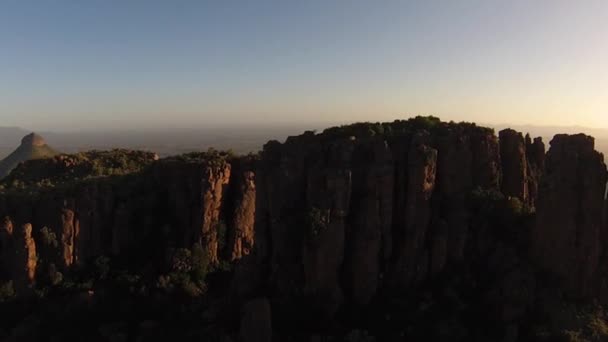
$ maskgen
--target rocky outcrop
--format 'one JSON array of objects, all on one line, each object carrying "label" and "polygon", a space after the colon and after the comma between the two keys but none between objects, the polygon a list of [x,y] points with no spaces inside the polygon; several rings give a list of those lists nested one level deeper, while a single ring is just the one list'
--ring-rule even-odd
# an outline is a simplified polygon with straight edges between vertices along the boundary
[{"label": "rocky outcrop", "polygon": [[64,268],[68,268],[76,261],[75,246],[75,242],[78,237],[78,223],[75,219],[75,215],[73,211],[69,209],[63,209],[61,215],[61,239],[62,259]]},{"label": "rocky outcrop", "polygon": [[251,170],[247,170],[237,169],[232,173],[234,178],[231,182],[235,184],[232,192],[234,207],[231,217],[232,221],[228,239],[229,257],[230,261],[236,261],[250,254],[255,244],[255,226],[256,194],[255,173]]},{"label": "rocky outcrop", "polygon": [[222,199],[230,179],[231,169],[230,164],[222,160],[215,160],[209,161],[202,159],[198,161],[189,161],[171,160],[154,166],[153,173],[155,182],[167,197],[162,205],[168,205],[169,222],[171,230],[178,235],[178,246],[191,246],[195,243],[200,243],[209,255],[211,263],[215,264],[219,261],[218,240],[218,228],[226,223],[221,220]]},{"label": "rocky outcrop", "polygon": [[[214,268],[232,262],[231,287],[234,303],[243,308],[240,334],[243,340],[266,341],[272,336],[271,325],[300,324],[322,326],[340,315],[363,315],[371,306],[396,298],[410,299],[447,279],[457,279],[468,292],[480,291],[495,312],[487,314],[514,324],[530,306],[536,282],[534,262],[539,269],[561,277],[569,293],[594,297],[605,279],[604,260],[608,250],[603,246],[607,236],[605,192],[607,178],[602,156],[594,151],[592,138],[581,136],[556,136],[546,157],[543,142],[508,129],[499,133],[500,141],[493,131],[470,124],[441,123],[437,120],[420,118],[386,124],[360,124],[329,129],[319,134],[311,132],[279,142],[268,142],[259,156],[237,157],[210,152],[152,161],[123,175],[114,177],[86,176],[98,164],[68,157],[56,159],[54,173],[60,180],[66,160],[80,168],[78,181],[60,188],[38,189],[34,197],[5,190],[0,197],[0,215],[9,217],[1,228],[2,272],[18,264],[25,285],[35,279],[29,257],[7,265],[4,255],[16,251],[13,227],[31,226],[42,260],[62,265],[67,273],[78,264],[101,255],[119,256],[140,267],[151,269],[172,250],[200,245]],[[59,237],[56,248],[43,240],[42,227]],[[22,165],[20,169],[33,186],[41,180]],[[536,214],[534,228],[528,224]]]},{"label": "rocky outcrop", "polygon": [[551,142],[551,146],[546,158],[546,171],[542,179],[537,207],[536,224],[533,233],[532,255],[542,269],[560,277],[570,292],[582,296],[591,296],[596,294],[600,281],[598,272],[602,263],[601,257],[605,251],[603,219],[605,204],[606,183],[608,179],[606,168],[601,154],[594,150],[594,138],[582,135],[557,135]]},{"label": "rocky outcrop", "polygon": [[223,202],[222,197],[225,191],[224,187],[229,183],[231,169],[229,163],[218,167],[207,167],[204,172],[202,187],[202,225],[200,229],[200,241],[202,248],[208,252],[211,264],[217,264],[219,261],[219,249],[218,233],[220,222],[220,214]]},{"label": "rocky outcrop", "polygon": [[411,287],[414,282],[426,274],[427,270],[423,269],[428,264],[430,256],[425,248],[425,243],[430,226],[432,210],[431,199],[436,183],[437,161],[437,150],[431,148],[426,145],[414,142],[408,154],[407,185],[405,189],[404,221],[400,225],[404,231],[399,234],[400,240],[395,249],[397,255],[396,268],[393,272],[396,287]]},{"label": "rocky outcrop", "polygon": [[15,287],[17,291],[23,290],[29,287],[35,281],[37,261],[36,244],[32,236],[32,224],[24,224],[15,234],[16,264],[21,266],[21,269],[17,269],[17,273],[13,278],[15,282]]},{"label": "rocky outcrop", "polygon": [[540,137],[534,138],[533,141],[528,133],[525,139],[526,143],[527,171],[528,179],[527,177],[528,184],[529,204],[534,207],[538,199],[540,182],[545,169],[545,145]]},{"label": "rocky outcrop", "polygon": [[498,137],[492,133],[481,129],[471,131],[471,147],[473,156],[472,161],[472,169],[474,186],[478,188],[487,189],[499,189],[501,173],[500,154],[500,149]]},{"label": "rocky outcrop", "polygon": [[367,305],[376,293],[381,284],[384,268],[389,259],[392,246],[392,225],[394,177],[394,160],[389,146],[382,141],[376,140],[355,149],[353,158],[351,202],[350,207],[344,214],[350,225],[346,232],[345,287],[349,290],[351,299],[355,305]]},{"label": "rocky outcrop", "polygon": [[516,197],[525,202],[528,201],[529,194],[528,187],[528,168],[526,154],[526,145],[522,134],[511,129],[507,129],[499,132],[500,142],[500,151],[503,175],[502,180],[501,189],[504,194],[508,196]]},{"label": "rocky outcrop", "polygon": [[15,291],[20,294],[27,292],[35,281],[36,277],[37,259],[36,244],[32,236],[32,228],[31,224],[25,224],[15,229],[12,221],[6,217],[0,228],[0,256],[2,259],[2,273],[3,278],[12,280]]}]

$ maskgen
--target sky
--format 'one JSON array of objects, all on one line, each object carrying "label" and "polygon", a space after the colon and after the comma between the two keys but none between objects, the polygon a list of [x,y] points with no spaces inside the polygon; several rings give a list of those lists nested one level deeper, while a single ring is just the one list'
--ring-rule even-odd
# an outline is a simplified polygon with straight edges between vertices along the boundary
[{"label": "sky", "polygon": [[232,125],[322,123],[343,123],[357,121],[386,121],[418,115],[435,115],[445,120],[468,121],[490,124],[577,125],[591,127],[608,127],[608,0],[444,0],[368,0],[242,0],[236,1],[126,0],[7,0],[0,2],[0,125],[50,130],[78,130],[207,127]]}]

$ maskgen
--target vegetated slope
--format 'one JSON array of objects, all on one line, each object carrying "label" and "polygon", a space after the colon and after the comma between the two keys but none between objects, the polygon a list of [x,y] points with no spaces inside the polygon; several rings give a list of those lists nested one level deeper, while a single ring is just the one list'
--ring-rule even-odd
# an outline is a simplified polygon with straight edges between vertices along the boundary
[{"label": "vegetated slope", "polygon": [[[544,142],[511,130],[495,131],[469,123],[445,123],[429,116],[388,123],[360,123],[268,142],[259,155],[239,156],[213,151],[138,163],[120,169],[124,171],[81,172],[78,165],[96,165],[97,154],[51,172],[38,161],[26,162],[0,193],[0,295],[0,311],[12,313],[0,323],[6,335],[18,340],[70,339],[258,341],[403,341],[521,341],[585,339],[600,342],[608,337],[605,313],[598,304],[607,304],[608,255],[605,190],[607,173],[602,156],[594,150],[594,139],[584,135],[557,135],[546,154]],[[138,159],[135,152],[122,154],[127,160]]]},{"label": "vegetated slope", "polygon": [[115,149],[108,151],[91,151],[72,154],[59,154],[52,157],[28,160],[20,164],[6,177],[0,183],[0,191],[40,191],[44,189],[69,184],[74,184],[84,180],[112,176],[120,176],[139,172],[159,157],[152,152]]},{"label": "vegetated slope", "polygon": [[0,178],[7,176],[19,163],[29,160],[46,158],[55,156],[59,153],[45,143],[43,138],[35,133],[31,133],[23,138],[19,147],[0,162]]}]

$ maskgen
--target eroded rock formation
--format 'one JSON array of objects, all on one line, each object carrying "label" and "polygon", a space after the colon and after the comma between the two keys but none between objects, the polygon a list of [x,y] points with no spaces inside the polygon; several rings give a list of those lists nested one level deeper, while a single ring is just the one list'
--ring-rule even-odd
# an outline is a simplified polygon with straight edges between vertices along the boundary
[{"label": "eroded rock formation", "polygon": [[525,202],[528,201],[529,195],[527,177],[528,179],[528,168],[526,154],[526,145],[522,134],[511,129],[507,129],[500,132],[500,141],[501,159],[503,174],[501,189],[504,194],[508,196],[516,197]]},{"label": "eroded rock formation", "polygon": [[532,253],[541,267],[564,280],[570,291],[582,296],[590,296],[596,294],[601,281],[599,272],[602,261],[601,257],[605,251],[605,228],[603,218],[605,207],[606,184],[608,177],[602,154],[594,150],[594,138],[582,134],[573,136],[557,135],[551,142],[551,147],[548,152],[546,162],[546,171],[540,187],[533,241]]},{"label": "eroded rock formation", "polygon": [[[304,322],[324,325],[347,307],[353,315],[386,298],[408,298],[424,286],[449,276],[464,278],[485,295],[495,311],[487,315],[515,324],[531,304],[536,286],[535,268],[559,277],[571,295],[597,298],[607,278],[605,266],[608,208],[605,199],[607,177],[602,155],[594,151],[592,137],[556,135],[546,156],[543,142],[508,129],[496,136],[492,130],[469,124],[442,123],[431,119],[416,119],[385,124],[360,124],[329,129],[319,134],[309,132],[282,142],[268,142],[259,156],[237,157],[212,154],[189,155],[153,161],[147,166],[119,177],[84,177],[67,189],[43,189],[26,200],[11,191],[0,194],[0,216],[7,217],[0,229],[1,277],[11,277],[19,270],[23,288],[35,280],[35,239],[43,260],[61,265],[65,271],[98,255],[124,256],[133,264],[149,265],[164,259],[168,251],[200,245],[214,267],[226,261],[233,264],[231,293],[235,303],[244,303],[241,338],[267,341],[272,333],[270,311],[279,324]],[[57,236],[57,247],[43,239],[42,229]],[[24,256],[13,262],[10,256],[19,249]],[[76,161],[74,165],[89,171],[93,166]],[[64,174],[58,167],[53,174]],[[19,170],[27,175],[24,164]],[[58,163],[71,158],[60,157]]]}]

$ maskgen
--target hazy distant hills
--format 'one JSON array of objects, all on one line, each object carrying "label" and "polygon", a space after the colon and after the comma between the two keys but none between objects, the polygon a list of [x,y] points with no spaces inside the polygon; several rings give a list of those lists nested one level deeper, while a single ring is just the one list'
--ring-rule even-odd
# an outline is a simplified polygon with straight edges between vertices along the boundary
[{"label": "hazy distant hills", "polygon": [[24,136],[30,132],[20,128],[16,127],[0,127],[0,159],[3,158],[12,152],[19,145],[20,141]]},{"label": "hazy distant hills", "polygon": [[[298,134],[304,130],[325,128],[320,127],[283,126],[281,127],[243,127],[196,129],[175,129],[143,131],[110,131],[62,132],[38,132],[45,138],[49,145],[65,153],[74,153],[93,149],[104,150],[115,148],[121,148],[153,151],[162,157],[196,151],[204,151],[212,147],[219,150],[226,150],[230,149],[239,154],[244,154],[260,150],[267,141],[272,139],[283,140],[288,136]],[[7,155],[17,147],[22,136],[29,132],[21,129],[12,129],[16,131],[9,135],[0,134],[0,158]]]},{"label": "hazy distant hills", "polygon": [[41,136],[32,132],[21,139],[21,144],[10,154],[0,161],[0,178],[7,176],[19,163],[29,160],[36,159],[46,158],[54,156],[59,153],[52,148],[51,148]]},{"label": "hazy distant hills", "polygon": [[[94,149],[105,150],[113,148],[121,148],[145,150],[156,152],[162,157],[196,151],[206,150],[211,147],[221,150],[230,149],[237,153],[243,154],[260,150],[267,141],[273,139],[281,141],[291,135],[296,135],[305,130],[316,130],[321,131],[332,124],[312,124],[308,126],[300,125],[286,125],[270,127],[259,126],[255,127],[236,127],[189,129],[173,129],[149,131],[115,131],[111,132],[101,131],[77,132],[39,132],[45,138],[49,145],[65,153],[72,153]],[[505,128],[511,128],[524,133],[528,132],[533,136],[542,136],[548,149],[551,140],[554,135],[560,133],[584,133],[596,137],[596,148],[608,156],[608,129],[597,129],[582,127],[535,126],[529,125],[504,125],[483,125],[495,128],[497,132]],[[25,129],[14,127],[0,127],[0,158],[6,156],[17,147],[21,138],[29,132]]]}]

